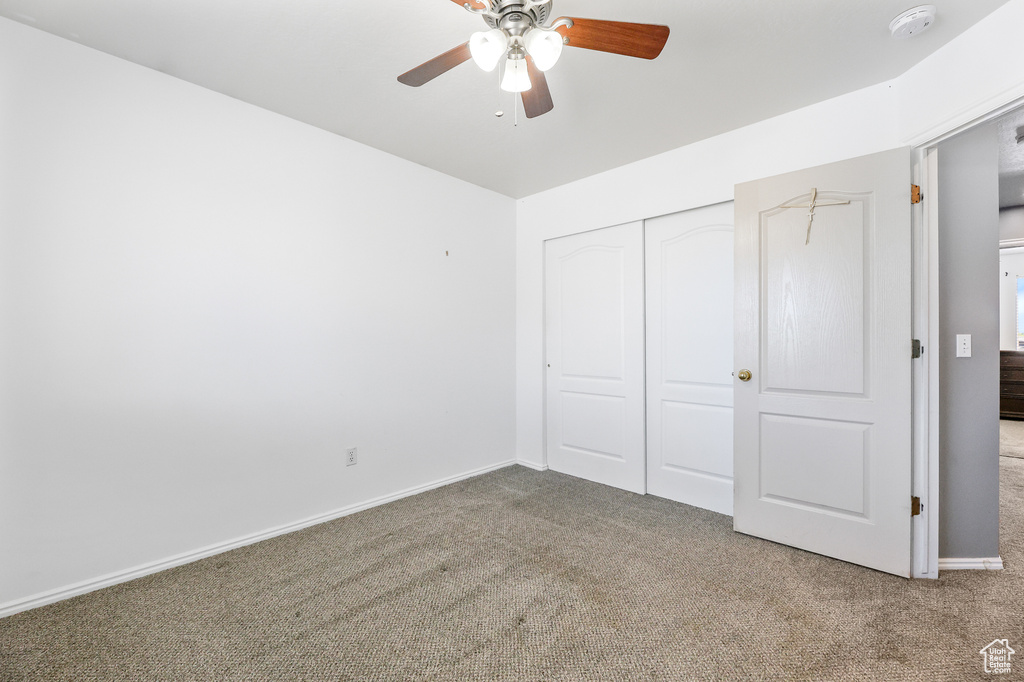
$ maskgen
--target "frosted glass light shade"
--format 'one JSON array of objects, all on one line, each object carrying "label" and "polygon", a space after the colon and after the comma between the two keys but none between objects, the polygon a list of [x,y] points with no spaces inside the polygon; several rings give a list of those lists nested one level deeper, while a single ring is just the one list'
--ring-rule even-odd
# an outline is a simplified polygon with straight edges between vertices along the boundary
[{"label": "frosted glass light shade", "polygon": [[563,38],[558,32],[541,30],[535,28],[526,33],[524,37],[525,47],[532,57],[537,68],[545,72],[556,63],[562,51],[563,45]]},{"label": "frosted glass light shade", "polygon": [[525,59],[510,59],[506,61],[505,73],[500,88],[505,91],[516,93],[528,90],[532,87]]},{"label": "frosted glass light shade", "polygon": [[486,32],[475,32],[470,38],[469,45],[471,54],[476,64],[485,71],[493,71],[506,51],[508,44],[508,37],[501,29],[493,29]]}]

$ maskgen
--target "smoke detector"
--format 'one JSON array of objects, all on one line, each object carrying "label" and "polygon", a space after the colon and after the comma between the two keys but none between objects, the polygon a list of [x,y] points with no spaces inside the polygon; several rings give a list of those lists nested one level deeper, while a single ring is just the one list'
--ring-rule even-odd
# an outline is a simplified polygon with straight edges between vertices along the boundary
[{"label": "smoke detector", "polygon": [[890,23],[889,28],[893,38],[902,39],[908,38],[924,31],[934,23],[936,12],[935,5],[922,5],[903,12]]}]

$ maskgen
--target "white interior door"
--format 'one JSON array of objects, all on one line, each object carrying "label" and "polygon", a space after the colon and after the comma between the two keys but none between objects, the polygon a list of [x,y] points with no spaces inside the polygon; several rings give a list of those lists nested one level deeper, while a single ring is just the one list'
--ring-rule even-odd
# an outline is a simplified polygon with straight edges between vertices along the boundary
[{"label": "white interior door", "polygon": [[639,222],[551,240],[545,243],[545,299],[546,435],[548,467],[560,472],[639,493],[645,493],[643,229]]},{"label": "white interior door", "polygon": [[895,574],[909,576],[911,553],[911,222],[909,149],[900,149],[736,186],[736,371],[749,370],[750,380],[735,380],[735,530]]},{"label": "white interior door", "polygon": [[647,336],[647,489],[652,494],[729,515],[733,512],[733,388],[731,375],[733,363],[733,202],[729,202],[645,221]]}]

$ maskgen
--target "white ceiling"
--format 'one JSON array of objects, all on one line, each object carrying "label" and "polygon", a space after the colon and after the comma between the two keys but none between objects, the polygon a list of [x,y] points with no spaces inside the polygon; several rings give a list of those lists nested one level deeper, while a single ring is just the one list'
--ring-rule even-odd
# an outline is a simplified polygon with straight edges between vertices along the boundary
[{"label": "white ceiling", "polygon": [[[935,0],[939,18],[927,32],[906,41],[892,40],[887,26],[894,17],[918,2],[903,0],[553,0],[552,17],[572,16],[669,25],[672,31],[662,56],[650,61],[569,48],[547,76],[556,108],[548,114],[513,125],[511,94],[499,98],[495,73],[483,73],[470,61],[418,89],[398,84],[396,76],[467,40],[472,32],[486,28],[483,21],[449,0],[357,3],[345,0],[0,0],[0,15],[327,130],[512,197],[522,197],[832,97],[896,77],[1008,0]],[[507,113],[500,119],[493,114],[499,106]]]}]

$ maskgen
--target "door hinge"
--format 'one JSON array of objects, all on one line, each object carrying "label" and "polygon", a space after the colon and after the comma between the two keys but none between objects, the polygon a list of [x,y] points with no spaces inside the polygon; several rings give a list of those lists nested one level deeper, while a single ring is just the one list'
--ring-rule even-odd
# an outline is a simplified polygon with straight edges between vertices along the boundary
[{"label": "door hinge", "polygon": [[912,184],[911,189],[911,204],[917,204],[921,203],[922,198],[921,193],[920,186]]},{"label": "door hinge", "polygon": [[921,514],[922,507],[921,502],[919,497],[913,495],[911,506],[911,516],[917,516]]},{"label": "door hinge", "polygon": [[916,359],[921,358],[924,352],[924,349],[919,339],[912,339],[912,359]]}]

